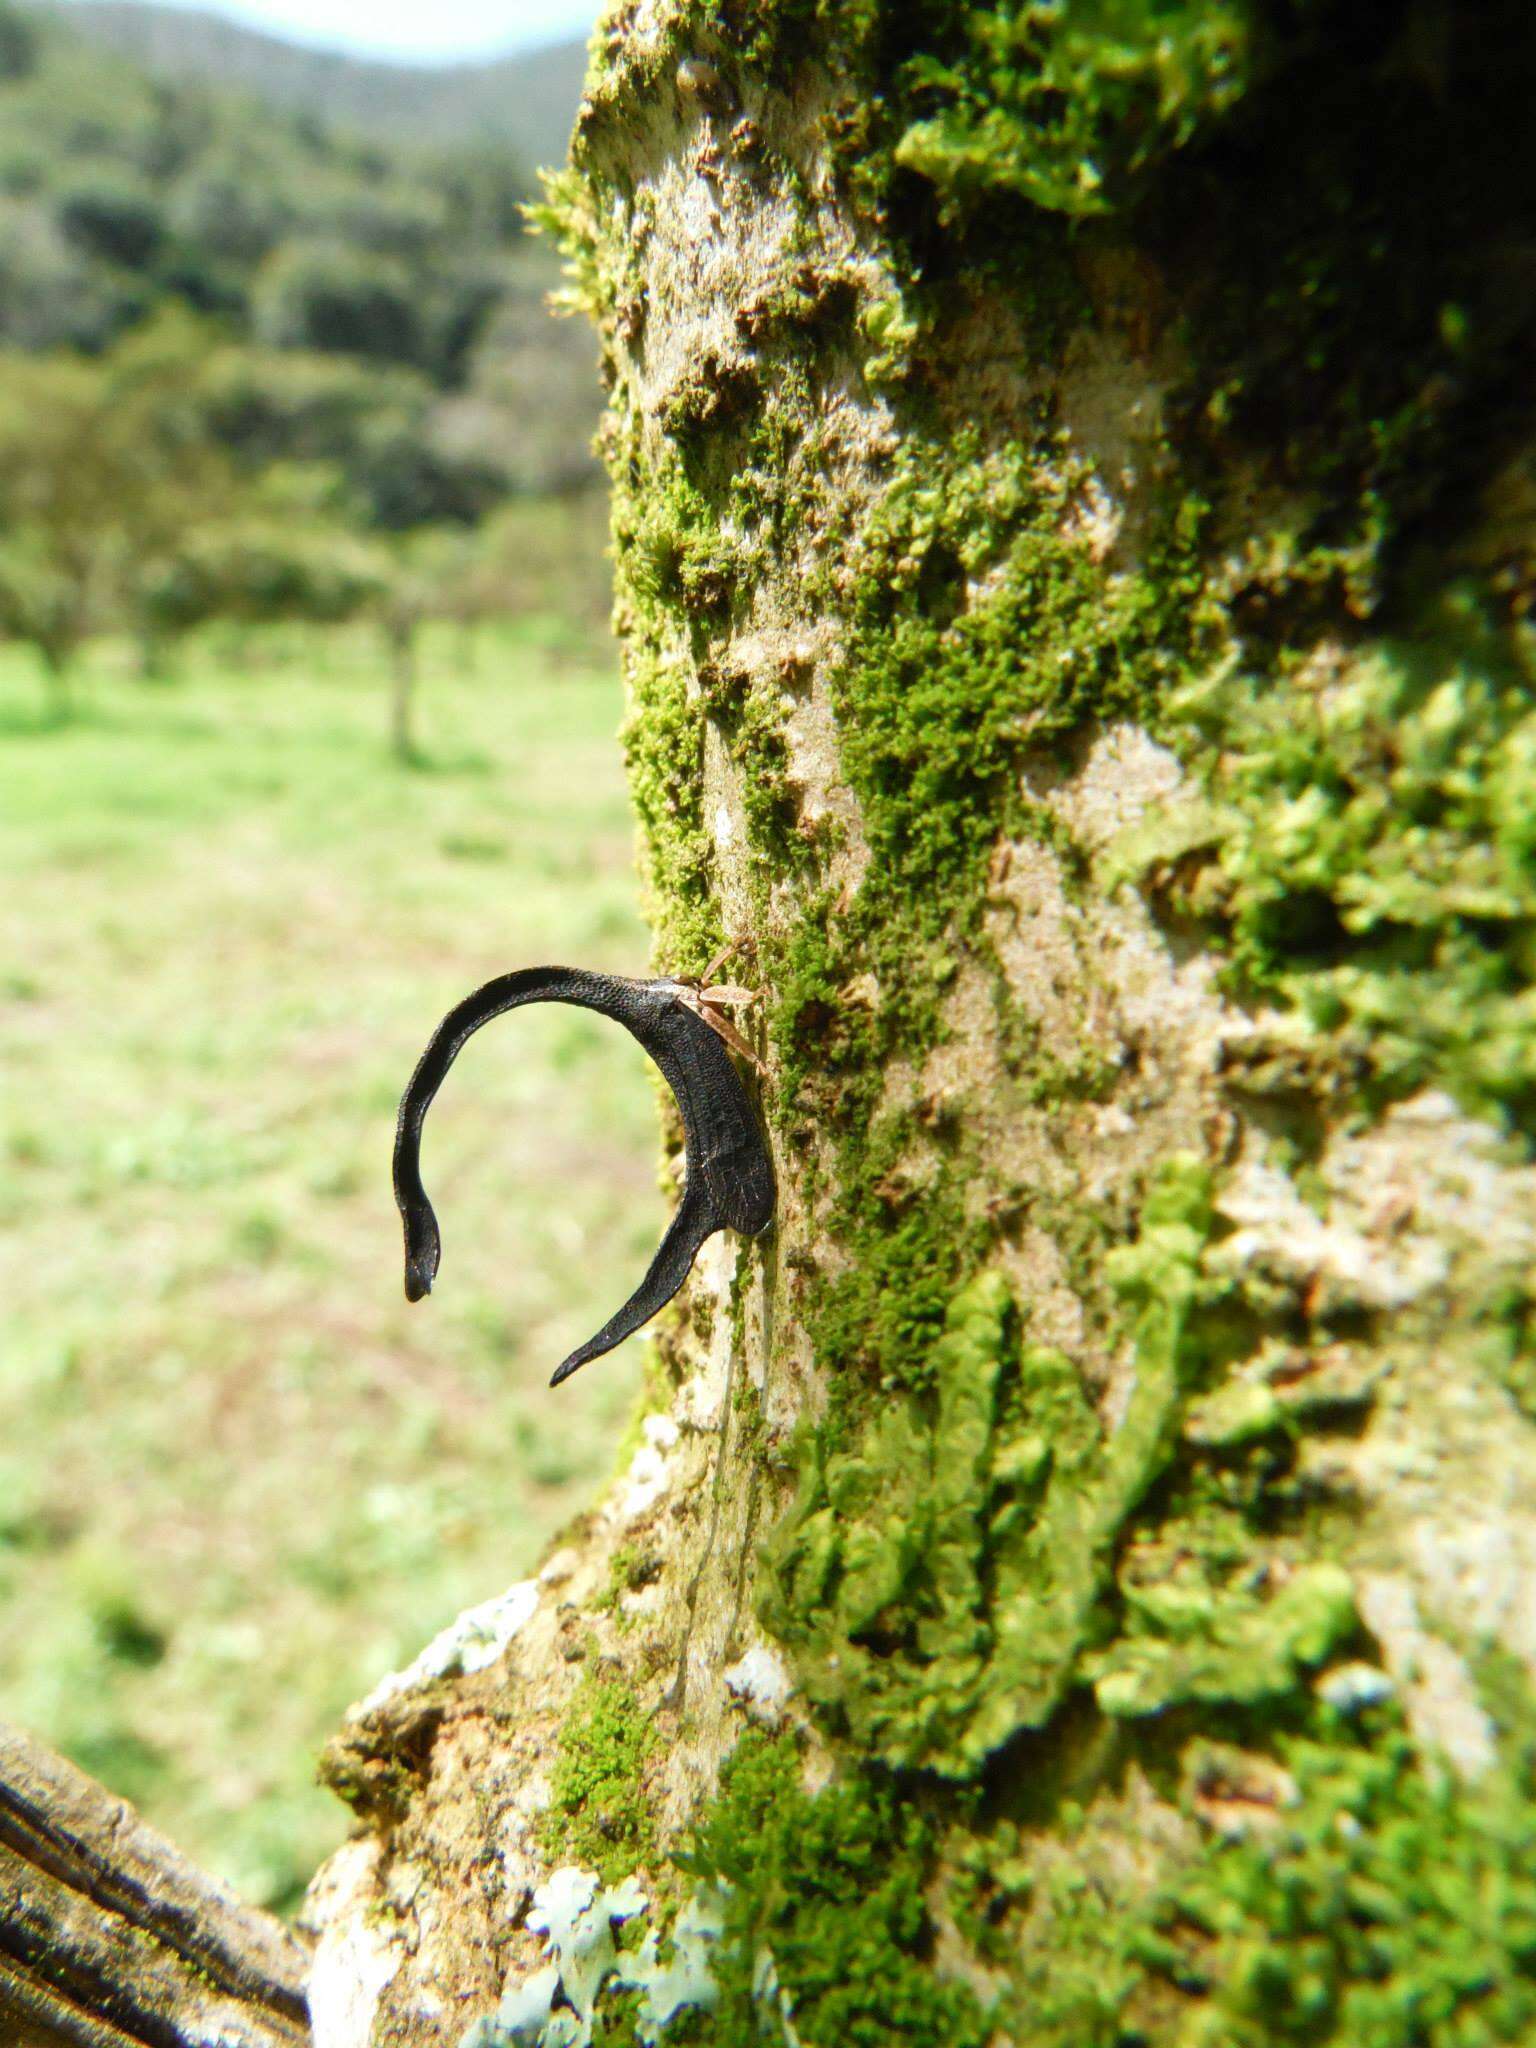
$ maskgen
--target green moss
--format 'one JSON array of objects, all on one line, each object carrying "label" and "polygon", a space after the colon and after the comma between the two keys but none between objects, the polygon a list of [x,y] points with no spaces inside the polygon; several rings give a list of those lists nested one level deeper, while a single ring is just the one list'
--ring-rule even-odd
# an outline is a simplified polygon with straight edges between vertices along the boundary
[{"label": "green moss", "polygon": [[1161,1766],[1181,1778],[1182,1831],[1162,1824],[1154,1852],[1135,1808],[1113,1792],[1055,1804],[1044,1827],[998,1821],[963,1835],[954,1898],[963,1929],[983,1957],[1011,1979],[993,2019],[1032,2048],[1217,2048],[1498,2048],[1530,2037],[1536,1986],[1536,1883],[1523,1850],[1535,1819],[1528,1680],[1490,1673],[1489,1696],[1503,1701],[1506,1763],[1472,1786],[1424,1766],[1393,1708],[1376,1707],[1349,1721],[1313,1700],[1267,1738],[1241,1713],[1227,1716],[1226,1729],[1263,1747],[1239,1749],[1181,1735],[1166,1746]]},{"label": "green moss", "polygon": [[741,546],[732,540],[706,494],[687,476],[679,458],[649,475],[645,489],[615,503],[615,549],[631,587],[641,598],[673,602],[686,613],[718,618],[729,612],[733,588],[746,567]]},{"label": "green moss", "polygon": [[1525,1285],[1505,1283],[1483,1303],[1475,1340],[1475,1353],[1480,1365],[1503,1385],[1525,1417],[1536,1422],[1536,1288],[1528,1281]]},{"label": "green moss", "polygon": [[[817,903],[783,942],[763,945],[764,975],[776,998],[768,1020],[780,1071],[779,1112],[792,1142],[800,1121],[832,1137],[839,1152],[830,1226],[851,1257],[839,1274],[814,1287],[808,1307],[819,1353],[883,1386],[923,1386],[950,1301],[980,1263],[994,1228],[966,1214],[967,1161],[947,1153],[944,1126],[882,1108],[883,1076],[893,1059],[920,1058],[942,1035],[943,997],[959,951],[984,949],[978,924],[987,867],[1001,831],[1061,841],[1060,825],[1025,794],[1024,765],[1093,715],[1130,714],[1156,700],[1182,672],[1199,625],[1189,567],[1201,518],[1198,504],[1168,506],[1140,572],[1109,577],[1069,531],[1069,511],[1089,472],[1045,429],[1038,440],[984,452],[968,432],[948,444],[919,443],[902,459],[857,540],[845,650],[830,682],[844,740],[843,768],[857,796],[872,858],[853,902]],[[1104,1072],[1071,1072],[1034,1046],[1016,1063],[1021,1102],[1093,1091]],[[848,986],[872,971],[878,996],[849,1004]],[[931,1170],[914,1182],[910,1161],[924,1153]],[[757,781],[760,754],[742,763],[747,782]]]},{"label": "green moss", "polygon": [[1450,1088],[1468,1108],[1525,1118],[1536,1101],[1536,819],[1529,795],[1536,777],[1536,661],[1521,635],[1494,635],[1464,603],[1457,640],[1390,645],[1306,665],[1277,690],[1267,676],[1228,669],[1175,695],[1169,713],[1198,770],[1199,798],[1181,814],[1164,818],[1141,847],[1142,871],[1168,906],[1218,932],[1228,950],[1230,985],[1292,1006],[1315,1032],[1345,1037],[1375,1096],[1398,1097],[1431,1083]]},{"label": "green moss", "polygon": [[718,945],[719,915],[713,896],[714,848],[703,819],[702,780],[705,724],[702,703],[690,694],[686,670],[679,662],[640,650],[628,662],[630,709],[622,730],[631,789],[648,853],[647,880],[662,960],[674,972],[700,971]]},{"label": "green moss", "polygon": [[[882,1403],[851,1442],[834,1425],[809,1434],[798,1499],[765,1550],[761,1618],[792,1646],[806,1690],[857,1743],[893,1765],[921,1765],[962,1778],[1022,1729],[1044,1726],[1079,1673],[1085,1651],[1108,1630],[1116,1544],[1173,1454],[1181,1396],[1201,1357],[1194,1318],[1213,1292],[1200,1267],[1211,1223],[1208,1179],[1196,1161],[1172,1160],[1147,1200],[1138,1241],[1111,1256],[1110,1278],[1130,1306],[1137,1338],[1136,1387],[1120,1427],[1106,1439],[1084,1395],[1076,1367],[1059,1353],[1021,1342],[1011,1295],[998,1275],[983,1276],[955,1296],[930,1356],[931,1386],[923,1395]],[[1214,1601],[1234,1690],[1258,1682],[1235,1664],[1261,1640],[1284,1685],[1333,1640],[1319,1618],[1323,1585],[1307,1580],[1280,1600],[1241,1611]],[[1151,1711],[1156,1653],[1125,1651],[1141,1658],[1141,1693],[1135,1693],[1129,1664],[1098,1663],[1116,1711]],[[1217,1689],[1219,1656],[1215,1646],[1187,1689]],[[1165,1671],[1160,1704],[1176,1695],[1177,1680]]]},{"label": "green moss", "polygon": [[635,1592],[655,1582],[661,1574],[662,1562],[655,1554],[633,1545],[619,1545],[609,1559],[609,1584],[594,1598],[593,1607],[614,1617],[615,1625],[622,1630],[634,1625],[635,1618],[622,1608],[622,1594]]},{"label": "green moss", "polygon": [[1182,670],[1190,639],[1180,573],[1199,531],[1199,505],[1171,507],[1143,572],[1109,577],[1071,530],[1069,515],[1092,470],[1050,431],[985,452],[967,428],[941,449],[919,444],[903,457],[859,539],[849,647],[832,685],[845,724],[844,769],[861,802],[881,907],[899,895],[935,937],[972,897],[998,835],[1026,823],[1027,804],[1017,787],[1024,762],[1087,718],[1143,715]]},{"label": "green moss", "polygon": [[597,321],[610,314],[617,294],[615,283],[615,255],[602,236],[589,183],[572,168],[542,170],[543,199],[524,209],[531,226],[555,244],[564,259],[567,281],[562,310],[583,313]]},{"label": "green moss", "polygon": [[670,390],[658,409],[657,420],[663,431],[676,440],[690,440],[730,423],[755,405],[759,392],[758,372],[750,359],[727,357],[709,350],[691,366],[684,378]]},{"label": "green moss", "polygon": [[722,2046],[754,2040],[775,2006],[792,2017],[796,2036],[808,2048],[980,2048],[990,2031],[972,1992],[934,1969],[934,1930],[923,1892],[933,1864],[934,1835],[917,1804],[884,1780],[856,1774],[811,1796],[803,1789],[793,1740],[748,1732],[736,1747],[686,1865],[694,1874],[725,1886],[725,1926],[714,1958],[720,2005],[692,2038]]},{"label": "green moss", "polygon": [[627,1682],[587,1676],[578,1690],[561,1725],[549,1807],[541,1822],[541,1848],[550,1861],[567,1861],[598,1872],[605,1883],[614,1883],[655,1856],[654,1817],[643,1788],[643,1770],[659,1742],[654,1725]]},{"label": "green moss", "polygon": [[1336,2043],[1355,2048],[1487,2048],[1529,2038],[1536,2027],[1536,1885],[1528,1852],[1536,1811],[1528,1757],[1469,1788],[1444,1775],[1426,1776],[1409,1740],[1397,1728],[1362,1746],[1336,1728],[1282,1742],[1278,1757],[1295,1778],[1300,1800],[1260,1833],[1217,1849],[1157,1897],[1135,1947],[1143,1967],[1175,1984],[1198,2005],[1179,2038],[1195,2048],[1273,2048]]},{"label": "green moss", "polygon": [[932,0],[893,11],[866,0],[783,0],[770,10],[738,0],[707,6],[679,9],[676,49],[703,45],[734,73],[737,88],[787,84],[810,51],[849,92],[828,124],[837,158],[874,204],[903,171],[931,182],[950,210],[998,194],[1021,197],[1035,206],[1078,218],[1126,202],[1148,169],[1218,125],[1258,80],[1280,69],[1303,43],[1298,27],[1331,11],[1322,4],[1295,11],[1257,0],[1096,0],[1090,5],[1031,0],[987,7]]},{"label": "green moss", "polygon": [[1241,99],[1264,64],[1279,55],[1266,49],[1265,18],[1279,13],[1249,0],[1102,0],[1095,5],[1061,5],[1055,0],[1028,0],[1005,6],[929,10],[937,30],[947,12],[953,27],[903,68],[908,105],[925,111],[907,126],[895,148],[895,162],[930,179],[952,204],[990,192],[1014,192],[1036,205],[1078,217],[1122,203],[1137,174],[1215,122]]}]

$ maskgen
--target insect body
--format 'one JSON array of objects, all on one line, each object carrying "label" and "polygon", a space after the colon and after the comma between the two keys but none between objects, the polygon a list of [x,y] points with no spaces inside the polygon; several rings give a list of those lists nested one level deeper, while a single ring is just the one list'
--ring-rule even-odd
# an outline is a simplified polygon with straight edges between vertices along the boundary
[{"label": "insect body", "polygon": [[725,1014],[728,1009],[746,1007],[757,1001],[757,992],[730,984],[714,984],[714,977],[737,949],[730,943],[716,955],[700,978],[681,976],[672,979],[680,1001],[695,1011],[710,1028],[760,1075],[764,1072],[763,1062]]},{"label": "insect body", "polygon": [[425,1115],[456,1058],[473,1033],[502,1013],[528,1003],[554,1001],[589,1008],[623,1023],[660,1068],[678,1103],[685,1131],[685,1184],[681,1203],[639,1288],[613,1317],[559,1366],[550,1383],[556,1386],[589,1360],[612,1349],[655,1315],[680,1289],[702,1244],[722,1227],[757,1236],[772,1222],[776,1194],[771,1161],[744,1085],[724,1048],[727,1043],[758,1064],[723,1010],[753,999],[750,991],[665,978],[648,981],[542,966],[497,977],[460,1003],[444,1018],[419,1061],[401,1102],[394,1151],[394,1190],[405,1232],[405,1294],[414,1302],[430,1292],[442,1256],[439,1228],[420,1175],[420,1144]]}]

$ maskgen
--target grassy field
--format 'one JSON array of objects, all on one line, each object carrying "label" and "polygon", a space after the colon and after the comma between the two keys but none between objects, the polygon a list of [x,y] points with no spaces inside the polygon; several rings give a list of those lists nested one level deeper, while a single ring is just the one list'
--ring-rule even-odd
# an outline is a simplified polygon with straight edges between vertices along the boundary
[{"label": "grassy field", "polygon": [[416,1055],[442,1011],[484,977],[545,960],[643,971],[612,672],[557,656],[530,630],[483,636],[468,675],[449,636],[429,646],[421,696],[422,765],[406,771],[386,756],[386,681],[366,636],[267,638],[239,653],[200,650],[176,685],[144,686],[109,647],[93,654],[73,724],[48,728],[27,656],[0,649],[0,1648],[0,1710],[84,1764],[256,1900],[289,1906],[348,1818],[312,1781],[314,1753],[347,1703],[453,1616],[518,1577],[611,1462],[642,1363],[635,1343],[549,1394],[547,1373],[629,1291],[666,1220],[654,1173],[655,1103],[648,1062],[616,1028],[568,1009],[532,1009],[491,1029],[467,1051],[434,1113],[425,1166],[445,1231],[443,1278],[429,1303],[406,1306],[388,1168],[394,1107]]}]

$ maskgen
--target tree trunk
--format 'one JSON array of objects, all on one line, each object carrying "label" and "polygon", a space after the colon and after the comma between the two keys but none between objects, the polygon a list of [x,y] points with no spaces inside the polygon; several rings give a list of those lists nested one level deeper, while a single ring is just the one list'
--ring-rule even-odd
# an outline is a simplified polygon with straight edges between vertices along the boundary
[{"label": "tree trunk", "polygon": [[1533,689],[1532,17],[1517,6],[1283,10],[1248,0],[1106,10],[640,0],[600,31],[574,152],[549,206],[605,345],[627,748],[661,966],[692,973],[731,938],[753,979],[780,1210],[765,1242],[713,1241],[663,1330],[641,1448],[547,1563],[353,1711],[327,1767],[366,1825],[319,1891],[321,2048],[674,2039],[728,2044],[1495,2043],[1535,2033],[1536,1185],[1526,1135],[1536,1089],[1536,718]]},{"label": "tree trunk", "polygon": [[57,724],[67,723],[73,717],[74,699],[72,672],[76,649],[73,643],[60,644],[46,639],[39,639],[36,644],[48,698],[50,721]]},{"label": "tree trunk", "polygon": [[417,621],[413,618],[391,620],[386,632],[390,655],[391,673],[390,719],[392,752],[397,761],[408,765],[416,759],[413,714],[417,677],[416,644]]},{"label": "tree trunk", "polygon": [[160,684],[169,680],[172,666],[170,641],[167,636],[155,632],[141,631],[136,641],[139,680],[146,684]]}]

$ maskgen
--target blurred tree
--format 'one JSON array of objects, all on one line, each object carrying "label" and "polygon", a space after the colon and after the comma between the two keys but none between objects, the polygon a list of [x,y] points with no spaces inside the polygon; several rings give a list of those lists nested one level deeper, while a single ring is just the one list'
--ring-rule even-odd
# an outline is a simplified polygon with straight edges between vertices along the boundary
[{"label": "blurred tree", "polygon": [[11,359],[0,376],[0,629],[37,650],[57,717],[67,716],[71,707],[69,672],[79,646],[98,612],[122,520],[117,501],[122,483],[107,427],[103,372],[84,361]]},{"label": "blurred tree", "polygon": [[277,465],[226,498],[217,514],[185,525],[146,565],[134,597],[142,641],[159,649],[161,667],[178,639],[216,618],[246,626],[294,622],[333,626],[377,609],[387,595],[391,564],[382,546],[353,530],[350,507],[335,475],[320,465]]},{"label": "blurred tree", "polygon": [[169,229],[185,244],[199,249],[206,259],[238,268],[257,266],[291,226],[295,215],[284,193],[259,164],[246,163],[232,153],[228,156],[201,160],[176,183],[167,207]]},{"label": "blurred tree", "polygon": [[159,614],[153,594],[174,576],[176,562],[200,529],[227,512],[236,488],[228,459],[209,441],[187,372],[200,342],[193,324],[174,320],[143,330],[102,359],[8,357],[0,370],[0,628],[36,648],[60,715],[69,711],[69,673],[83,636],[109,619],[121,619],[137,636],[147,670],[159,667]]},{"label": "blurred tree", "polygon": [[145,184],[130,173],[92,170],[65,184],[57,195],[58,220],[68,241],[86,253],[127,269],[142,269],[153,259],[164,241],[165,225],[161,203]]},{"label": "blurred tree", "polygon": [[11,5],[0,5],[0,79],[23,78],[31,74],[36,62],[36,34],[30,22]]},{"label": "blurred tree", "polygon": [[485,258],[461,263],[437,277],[431,308],[424,360],[435,382],[453,390],[459,387],[469,374],[475,350],[506,291],[506,265],[487,254]]},{"label": "blurred tree", "polygon": [[355,491],[359,485],[353,467],[369,433],[385,420],[419,425],[432,402],[430,388],[412,372],[307,352],[266,350],[211,338],[196,375],[212,433],[250,468],[277,461],[326,462],[347,473]]},{"label": "blurred tree", "polygon": [[584,324],[550,318],[549,293],[558,282],[558,270],[544,251],[530,251],[506,270],[497,302],[483,322],[463,377],[439,404],[435,426],[436,444],[446,453],[496,466],[510,492],[539,494],[585,488],[596,482],[600,471],[592,448],[600,408],[596,345]]},{"label": "blurred tree", "polygon": [[321,522],[295,527],[269,506],[252,506],[226,521],[212,524],[188,535],[183,546],[161,558],[144,581],[142,599],[145,620],[163,651],[193,629],[219,618],[250,625],[290,622],[340,624],[379,602],[387,583],[387,564],[380,553],[342,527]]},{"label": "blurred tree", "polygon": [[272,346],[349,354],[395,362],[417,362],[422,352],[421,322],[409,273],[397,262],[340,242],[305,242],[284,245],[265,262],[254,284],[253,307],[257,337]]},{"label": "blurred tree", "polygon": [[458,232],[480,243],[517,244],[525,230],[523,209],[530,197],[530,183],[522,162],[499,146],[470,144],[460,152],[440,157],[435,167],[449,211],[449,220]]},{"label": "blurred tree", "polygon": [[127,337],[102,364],[104,402],[110,416],[105,435],[114,461],[120,514],[132,530],[119,552],[108,595],[118,616],[135,638],[145,676],[162,675],[169,655],[162,591],[178,579],[183,562],[203,532],[238,513],[242,484],[227,453],[210,437],[195,378],[206,347],[205,330],[192,319],[173,313]]},{"label": "blurred tree", "polygon": [[612,601],[609,566],[605,553],[609,516],[607,491],[599,486],[557,497],[520,497],[503,506],[476,531],[471,557],[453,585],[446,602],[450,615],[471,622],[500,614],[541,615],[564,624],[574,637],[587,642],[606,624]]},{"label": "blurred tree", "polygon": [[45,199],[0,200],[0,344],[27,350],[65,346],[91,351],[103,348],[143,314],[150,300],[142,281],[92,261],[70,243]]},{"label": "blurred tree", "polygon": [[313,239],[408,263],[419,262],[435,255],[442,245],[447,211],[441,194],[405,183],[380,181],[359,187],[349,180],[337,187],[334,198],[307,211],[306,228]]},{"label": "blurred tree", "polygon": [[389,653],[391,681],[390,714],[391,749],[398,761],[408,765],[419,759],[415,730],[415,704],[419,672],[418,651],[420,629],[429,617],[462,610],[475,550],[474,538],[458,528],[427,528],[399,536],[391,546],[377,610]]},{"label": "blurred tree", "polygon": [[209,432],[252,475],[276,461],[326,465],[344,480],[357,524],[396,532],[423,524],[476,521],[499,502],[506,490],[506,472],[484,451],[442,436],[433,388],[425,377],[397,367],[360,362],[356,358],[248,347],[209,335],[194,374]]},{"label": "blurred tree", "polygon": [[367,505],[372,524],[397,533],[430,523],[471,524],[491,510],[504,495],[505,483],[499,471],[470,448],[442,447],[433,437],[430,420],[410,421],[384,418],[369,423],[356,448],[350,465],[355,484]]}]

